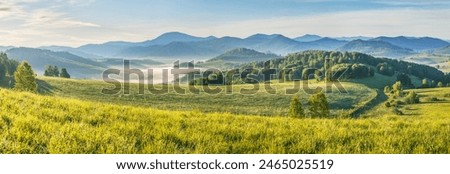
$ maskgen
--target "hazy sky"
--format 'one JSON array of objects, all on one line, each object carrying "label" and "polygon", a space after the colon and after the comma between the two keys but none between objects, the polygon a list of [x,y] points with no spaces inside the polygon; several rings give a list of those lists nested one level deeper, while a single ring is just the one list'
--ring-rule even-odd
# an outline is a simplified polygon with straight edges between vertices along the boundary
[{"label": "hazy sky", "polygon": [[198,36],[230,36],[245,37],[257,33],[263,33],[270,34],[277,33],[292,37],[308,34],[317,34],[325,36],[355,36],[359,35],[370,36],[396,36],[400,35],[413,36],[429,36],[450,39],[450,1],[438,0],[421,1],[417,0],[398,0],[394,2],[389,0],[353,0],[341,1],[319,0],[174,0],[7,0],[0,0],[0,46],[12,45],[17,46],[34,46],[54,45],[77,46],[88,43],[101,43],[114,40],[137,41],[152,39],[165,32],[178,31]]}]

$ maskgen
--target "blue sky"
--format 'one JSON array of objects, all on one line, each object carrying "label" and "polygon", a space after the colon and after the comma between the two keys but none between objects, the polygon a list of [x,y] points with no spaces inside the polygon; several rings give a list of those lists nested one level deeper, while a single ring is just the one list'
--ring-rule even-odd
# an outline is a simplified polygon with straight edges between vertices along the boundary
[{"label": "blue sky", "polygon": [[29,46],[56,45],[77,46],[88,43],[101,43],[114,40],[141,41],[154,38],[165,32],[178,31],[198,36],[230,36],[245,37],[257,33],[265,33],[270,34],[277,33],[292,37],[308,34],[317,34],[325,36],[355,36],[359,35],[370,36],[396,36],[400,35],[415,36],[430,36],[450,39],[450,1],[436,0],[423,1],[415,0],[399,0],[394,2],[386,0],[352,0],[342,1],[320,0],[183,0],[38,0],[1,0],[0,6],[0,45]]}]

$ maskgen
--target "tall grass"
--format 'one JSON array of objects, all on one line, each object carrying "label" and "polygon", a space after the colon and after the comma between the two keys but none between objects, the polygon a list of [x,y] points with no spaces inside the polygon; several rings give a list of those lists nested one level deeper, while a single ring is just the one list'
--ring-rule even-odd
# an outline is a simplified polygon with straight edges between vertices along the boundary
[{"label": "tall grass", "polygon": [[[284,117],[266,117],[243,115],[236,115],[228,113],[203,113],[199,111],[171,111],[86,101],[50,96],[45,96],[0,89],[0,153],[450,153],[450,120],[448,103],[417,104],[412,106],[417,115],[395,116],[389,114],[375,118],[357,119],[295,119]],[[442,88],[440,93],[449,93],[448,88]],[[432,95],[424,93],[418,95]]]}]

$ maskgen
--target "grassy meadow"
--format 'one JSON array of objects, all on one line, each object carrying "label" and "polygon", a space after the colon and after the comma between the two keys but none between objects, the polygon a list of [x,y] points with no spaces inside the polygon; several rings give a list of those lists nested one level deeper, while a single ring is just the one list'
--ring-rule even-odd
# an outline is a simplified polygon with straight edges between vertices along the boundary
[{"label": "grassy meadow", "polygon": [[[101,94],[102,88],[110,88],[114,86],[102,81],[65,79],[46,77],[40,77],[39,84],[42,93],[46,95],[64,97],[85,100],[119,104],[123,105],[154,108],[167,110],[188,111],[197,110],[203,112],[226,112],[234,114],[241,114],[267,116],[282,116],[287,115],[289,104],[293,94],[286,94],[286,90],[294,88],[294,82],[279,83],[278,81],[271,82],[271,86],[276,90],[276,94],[271,94],[264,90],[264,84],[259,84],[259,89],[252,89],[254,86],[250,84],[234,85],[232,87],[222,86],[213,86],[210,88],[220,88],[222,92],[215,94],[209,94],[202,90],[197,94],[190,92],[183,94],[176,93],[172,85],[168,85],[169,91],[167,94],[153,94],[148,91],[145,85],[145,95],[138,94],[138,84],[130,84],[130,94],[124,96],[123,92],[113,95]],[[327,98],[330,104],[330,108],[333,113],[348,114],[354,110],[362,106],[376,96],[376,91],[361,84],[347,82],[343,82],[342,85],[345,89],[347,93],[340,93],[336,86],[333,86],[333,90],[327,94]],[[309,95],[300,89],[298,93],[304,104],[308,101]],[[311,81],[308,87],[314,89],[317,87],[325,88],[325,84]],[[181,85],[182,88],[188,91],[189,85]],[[243,93],[239,93],[241,89],[251,89]],[[156,85],[155,88],[161,89],[163,85]],[[201,89],[201,85],[195,87]]]},{"label": "grassy meadow", "polygon": [[[214,101],[225,100],[227,96],[212,97],[202,96],[190,102],[193,106],[189,108],[179,107],[188,100],[176,102],[181,99],[168,95],[167,100],[175,102],[174,108],[168,104],[155,96],[100,96],[99,91],[95,91],[102,83],[91,81],[67,80],[44,78],[40,83],[49,85],[46,95],[41,95],[4,89],[0,89],[0,153],[204,153],[450,153],[450,88],[421,89],[417,90],[422,102],[418,104],[406,105],[400,109],[406,114],[399,116],[378,105],[370,113],[374,115],[357,119],[344,118],[326,119],[295,119],[277,115],[269,117],[248,114],[268,113],[278,107],[286,108],[288,104],[276,104],[277,96],[255,95],[264,104],[249,107],[245,105],[240,107],[250,110],[257,110],[257,112],[242,114],[238,111],[233,110],[233,105],[221,106],[231,110],[208,111],[204,105],[214,106]],[[357,96],[373,91],[351,83],[346,84],[367,92],[359,92]],[[327,98],[333,103],[332,93]],[[288,100],[292,96],[286,96],[282,100]],[[268,107],[265,111],[262,106]]]}]

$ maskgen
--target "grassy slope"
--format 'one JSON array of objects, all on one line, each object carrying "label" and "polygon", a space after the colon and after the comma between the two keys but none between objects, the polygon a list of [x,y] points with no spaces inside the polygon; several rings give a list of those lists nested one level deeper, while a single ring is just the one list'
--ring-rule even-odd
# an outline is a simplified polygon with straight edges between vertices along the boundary
[{"label": "grassy slope", "polygon": [[[387,115],[375,118],[359,119],[293,119],[281,117],[272,118],[256,116],[236,115],[220,113],[206,113],[183,111],[167,111],[147,108],[126,106],[85,101],[49,96],[45,96],[0,89],[0,153],[450,153],[450,135],[449,98],[440,102],[410,105],[416,115],[398,116]],[[442,88],[431,91],[420,91],[419,95],[443,95],[438,97],[442,99],[444,93],[450,93],[450,88]]]},{"label": "grassy slope", "polygon": [[[211,95],[204,92],[197,94],[189,93],[185,95],[175,94],[170,85],[169,89],[171,89],[169,94],[161,95],[151,94],[147,91],[145,95],[136,94],[138,90],[136,84],[131,85],[131,95],[107,95],[101,94],[101,90],[105,87],[110,88],[112,85],[100,81],[78,80],[40,77],[40,85],[42,90],[48,94],[58,96],[94,101],[120,104],[133,106],[148,107],[160,109],[177,110],[198,110],[202,112],[229,112],[235,114],[245,114],[270,116],[277,115],[286,115],[288,110],[289,103],[292,96],[284,93],[285,89],[294,87],[293,82],[283,83],[273,82],[273,86],[277,89],[277,95],[269,94],[263,90],[264,87],[262,83],[258,93],[251,95],[239,94],[240,89],[252,89],[253,85],[233,85],[233,95],[226,94],[226,89],[222,85],[223,92],[215,95]],[[327,93],[327,97],[329,101],[332,111],[340,111],[349,112],[371,99],[376,94],[375,90],[370,89],[363,85],[345,82],[343,84],[348,93],[341,94],[336,89],[331,93]],[[306,104],[307,100],[309,96],[303,92],[299,92],[303,103]],[[312,82],[315,84],[310,84],[311,89],[325,84],[321,83]],[[183,85],[183,89],[189,86]],[[162,85],[157,85],[158,89]]]}]

